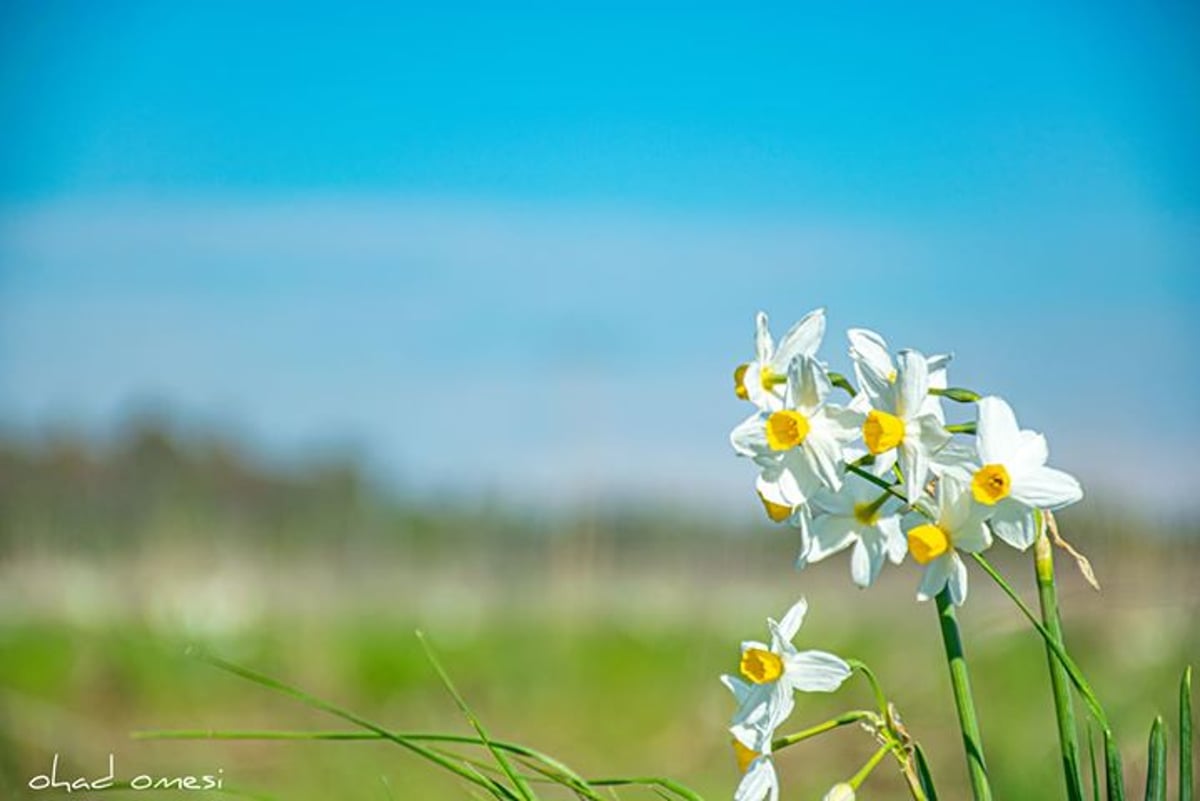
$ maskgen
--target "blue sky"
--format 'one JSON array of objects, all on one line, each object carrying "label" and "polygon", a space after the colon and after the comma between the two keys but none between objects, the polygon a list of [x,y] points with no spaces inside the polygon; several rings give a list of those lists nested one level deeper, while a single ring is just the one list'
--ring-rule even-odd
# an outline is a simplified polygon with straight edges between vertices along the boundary
[{"label": "blue sky", "polygon": [[63,421],[101,432],[137,402],[163,402],[190,420],[230,426],[284,454],[321,442],[354,442],[385,475],[427,490],[497,491],[538,502],[622,495],[741,508],[750,471],[728,455],[725,433],[744,411],[729,393],[729,369],[748,354],[752,312],[764,307],[783,326],[818,304],[830,307],[825,357],[844,367],[846,326],[875,326],[895,344],[956,353],[953,381],[1009,396],[1025,424],[1048,432],[1055,461],[1106,493],[1195,508],[1196,471],[1177,444],[1200,438],[1196,342],[1200,340],[1200,12],[1184,3],[943,5],[799,5],[734,12],[686,5],[445,7],[165,3],[6,3],[0,22],[0,420],[21,431]]}]

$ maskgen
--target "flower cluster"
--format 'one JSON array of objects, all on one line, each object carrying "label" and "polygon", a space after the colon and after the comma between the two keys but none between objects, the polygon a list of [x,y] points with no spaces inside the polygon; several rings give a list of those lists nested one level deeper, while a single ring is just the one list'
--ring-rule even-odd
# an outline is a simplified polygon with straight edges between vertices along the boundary
[{"label": "flower cluster", "polygon": [[795,691],[833,692],[851,675],[851,667],[838,656],[819,650],[798,651],[792,642],[807,612],[806,600],[802,599],[791,607],[779,622],[769,619],[770,645],[750,640],[742,644],[738,676],[722,675],[722,681],[735,697],[737,707],[730,728],[742,778],[735,793],[735,801],[776,801],[779,792],[778,777],[773,763],[772,744],[776,731],[793,711]]},{"label": "flower cluster", "polygon": [[[925,601],[946,588],[955,604],[962,604],[967,594],[966,567],[959,553],[985,551],[996,537],[1023,551],[1037,538],[1036,509],[1057,509],[1080,500],[1083,490],[1072,476],[1046,466],[1048,451],[1043,435],[1021,428],[1005,400],[947,388],[949,355],[926,356],[911,348],[892,355],[883,336],[863,328],[848,331],[849,351],[858,388],[828,368],[817,356],[826,329],[823,309],[806,315],[775,344],[764,313],[757,315],[755,359],[734,370],[735,394],[757,408],[730,434],[734,450],[757,466],[756,490],[770,520],[799,528],[801,543],[797,566],[801,568],[849,548],[853,582],[864,588],[875,580],[885,562],[901,563],[908,554],[924,569],[917,596]],[[941,397],[974,402],[978,419],[965,425],[947,426]],[[833,401],[835,387],[848,393],[844,404]],[[974,440],[960,441],[955,435],[971,433]]]}]

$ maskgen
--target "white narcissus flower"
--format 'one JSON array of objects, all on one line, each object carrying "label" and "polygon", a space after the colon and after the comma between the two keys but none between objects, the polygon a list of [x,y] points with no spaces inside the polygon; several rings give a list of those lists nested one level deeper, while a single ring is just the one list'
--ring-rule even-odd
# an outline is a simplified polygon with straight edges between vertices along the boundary
[{"label": "white narcissus flower", "polygon": [[[848,330],[847,335],[850,342],[849,353],[854,363],[854,368],[860,390],[866,392],[868,388],[877,393],[896,380],[898,371],[889,352],[887,344],[881,335],[868,329],[854,328]],[[946,389],[948,385],[947,368],[952,357],[949,353],[927,357],[926,361],[929,385],[933,389]],[[921,411],[934,414],[939,420],[944,420],[944,414],[938,396],[930,395],[925,398]]]},{"label": "white narcissus flower", "polygon": [[739,676],[725,675],[720,679],[733,693],[738,703],[730,730],[739,742],[759,753],[766,753],[775,731],[794,709],[794,692],[833,692],[851,675],[851,669],[845,661],[833,654],[817,650],[798,651],[792,643],[807,611],[806,601],[802,599],[789,609],[780,622],[768,619],[771,641],[769,645],[754,641],[742,642]]},{"label": "white narcissus flower", "polygon": [[819,561],[852,545],[851,572],[854,582],[861,587],[868,587],[878,575],[886,557],[896,565],[903,561],[907,548],[900,517],[901,502],[888,492],[858,476],[848,475],[842,490],[836,493],[827,491],[818,494],[813,501],[814,517],[808,528],[808,547],[801,555],[796,566]]},{"label": "white narcissus flower", "polygon": [[904,481],[905,495],[912,500],[919,497],[931,471],[941,472],[938,456],[950,442],[952,435],[946,430],[940,417],[926,410],[929,386],[928,362],[921,353],[905,349],[898,354],[899,366],[894,380],[880,385],[864,384],[865,389],[854,401],[852,408],[866,415],[862,422],[862,437],[867,449],[875,458],[874,472],[882,474],[898,461]]},{"label": "white narcissus flower", "polygon": [[975,460],[967,469],[971,492],[975,500],[990,510],[989,522],[996,535],[1014,547],[1025,550],[1038,536],[1033,509],[1058,509],[1078,501],[1084,496],[1079,482],[1069,474],[1046,466],[1048,448],[1044,436],[1029,430],[1021,430],[1010,406],[1001,398],[990,396],[979,400]]},{"label": "white narcissus flower", "polygon": [[908,550],[916,562],[924,566],[924,572],[917,594],[918,600],[927,601],[948,586],[953,603],[960,606],[967,598],[967,575],[966,566],[958,552],[981,552],[991,546],[991,536],[984,522],[988,509],[974,502],[967,486],[950,473],[939,479],[937,490],[937,511],[934,523],[923,522],[913,526],[907,533]]},{"label": "white narcissus flower", "polygon": [[738,454],[754,458],[769,481],[779,485],[781,493],[795,505],[805,504],[822,486],[837,490],[842,484],[843,446],[858,436],[856,424],[860,416],[842,407],[824,402],[832,388],[824,368],[813,358],[801,355],[794,359],[789,370],[788,385],[780,408],[759,411],[738,425],[731,434],[731,443]]},{"label": "white narcissus flower", "polygon": [[753,402],[760,409],[772,410],[782,407],[790,365],[797,356],[815,357],[825,331],[825,309],[819,308],[807,314],[784,335],[777,345],[773,342],[768,326],[768,317],[763,311],[756,315],[756,356],[754,361],[741,364],[734,371],[735,392],[739,398]]}]

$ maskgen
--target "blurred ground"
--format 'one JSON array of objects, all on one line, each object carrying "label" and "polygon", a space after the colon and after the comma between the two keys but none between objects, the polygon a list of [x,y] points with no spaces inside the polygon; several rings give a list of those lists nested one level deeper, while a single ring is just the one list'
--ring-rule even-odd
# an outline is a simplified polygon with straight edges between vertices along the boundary
[{"label": "blurred ground", "polygon": [[[712,799],[729,797],[736,779],[724,726],[732,705],[716,676],[735,669],[739,640],[765,636],[764,620],[805,594],[812,610],[797,643],[863,659],[874,667],[915,735],[927,746],[943,798],[964,798],[965,776],[933,608],[914,601],[916,567],[892,568],[870,592],[853,590],[844,557],[797,574],[789,568],[795,542],[787,530],[706,522],[669,509],[537,514],[478,499],[400,499],[372,489],[349,464],[318,460],[302,468],[264,467],[221,440],[186,439],[143,425],[101,449],[69,438],[3,446],[0,462],[0,797],[39,797],[24,787],[58,752],[69,775],[101,775],[113,751],[120,775],[222,773],[227,783],[275,799],[445,799],[469,797],[463,786],[389,743],[144,742],[130,739],[130,731],[154,728],[344,728],[339,722],[198,662],[184,653],[193,644],[294,683],[395,729],[468,731],[423,657],[412,631],[424,628],[464,693],[494,734],[559,755],[587,776],[660,774],[678,778]],[[1193,528],[1109,509],[1097,498],[1061,518],[1065,534],[1092,557],[1105,591],[1095,595],[1060,558],[1068,642],[1105,702],[1121,737],[1131,787],[1141,780],[1149,722],[1161,711],[1174,731],[1177,680],[1184,664],[1200,661],[1199,541]],[[997,798],[1062,798],[1053,716],[1040,642],[985,576],[972,570],[971,597],[961,614]],[[848,728],[780,755],[786,798],[813,798],[857,769],[873,750],[867,735]],[[802,697],[791,723],[796,729],[871,702],[866,688],[852,681],[835,695]],[[1028,560],[996,548],[994,559],[1032,599]],[[868,783],[864,797],[900,798],[902,787],[886,764]],[[625,790],[620,798],[653,797]]]}]

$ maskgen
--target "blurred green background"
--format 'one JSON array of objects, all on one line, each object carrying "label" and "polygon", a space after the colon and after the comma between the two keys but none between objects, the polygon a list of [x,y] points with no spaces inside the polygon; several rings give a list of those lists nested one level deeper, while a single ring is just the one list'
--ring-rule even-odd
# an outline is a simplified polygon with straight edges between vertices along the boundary
[{"label": "blurred green background", "polygon": [[[739,640],[765,636],[765,615],[778,615],[802,593],[812,606],[798,641],[873,664],[915,736],[925,742],[945,798],[964,797],[965,777],[933,608],[912,599],[919,572],[910,564],[888,571],[870,591],[853,591],[843,557],[795,574],[793,533],[769,524],[742,526],[651,508],[540,513],[467,498],[410,497],[373,488],[351,461],[331,455],[276,468],[217,435],[175,433],[158,419],[133,420],[104,448],[64,434],[5,444],[0,462],[4,501],[0,518],[0,785],[5,797],[35,797],[24,785],[60,752],[73,775],[103,775],[111,751],[124,777],[222,772],[229,784],[279,798],[463,798],[464,786],[389,743],[146,742],[129,739],[138,729],[346,728],[337,721],[186,656],[191,645],[287,680],[397,730],[469,731],[427,663],[412,632],[425,629],[460,688],[497,737],[519,741],[559,756],[587,775],[669,775],[712,798],[728,797],[737,779],[725,727],[732,703],[716,676],[736,669]],[[1152,525],[1096,500],[1061,515],[1063,532],[1092,557],[1104,589],[1097,595],[1059,555],[1069,644],[1106,702],[1120,735],[1132,783],[1145,769],[1144,739],[1155,713],[1174,715],[1176,681],[1184,664],[1200,655],[1196,581],[1200,555],[1194,524]],[[998,798],[1060,797],[1053,715],[1039,640],[984,575],[972,571],[970,599],[961,614]],[[846,728],[779,757],[788,797],[811,798],[853,773],[874,748],[867,734]],[[833,696],[802,696],[790,725],[799,728],[846,709],[871,705],[868,689],[852,681]],[[997,548],[995,559],[1032,601],[1030,560]],[[871,797],[899,797],[903,790],[887,763],[869,782]],[[630,789],[621,798],[653,797]]]}]

